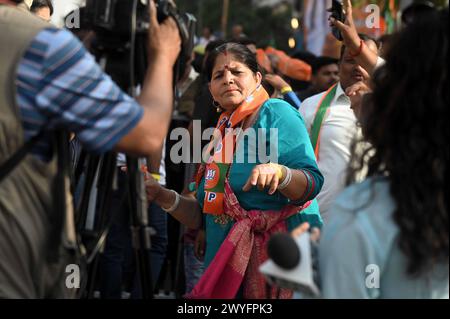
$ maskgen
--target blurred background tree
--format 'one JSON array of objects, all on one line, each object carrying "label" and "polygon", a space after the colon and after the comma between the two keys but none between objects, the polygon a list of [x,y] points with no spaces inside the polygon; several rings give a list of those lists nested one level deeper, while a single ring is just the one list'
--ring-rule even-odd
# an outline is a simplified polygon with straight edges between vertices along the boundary
[{"label": "blurred background tree", "polygon": [[[291,4],[282,2],[274,7],[259,7],[253,6],[253,0],[230,0],[226,36],[228,39],[231,29],[234,24],[239,24],[243,26],[245,34],[256,41],[261,46],[268,45],[272,45],[283,50],[289,50],[287,39],[291,36],[292,31],[290,25],[293,9]],[[212,28],[215,33],[221,31],[221,24],[223,5],[223,0],[177,0],[176,3],[180,9],[194,14],[198,20],[197,34],[199,35],[204,26],[208,26]]]},{"label": "blurred background tree", "polygon": [[[228,0],[229,4],[228,16],[226,32],[226,38],[229,38],[231,28],[235,24],[241,24],[244,29],[244,33],[249,37],[255,40],[259,46],[271,45],[287,52],[291,52],[288,43],[288,39],[294,36],[294,31],[291,26],[291,19],[298,16],[298,9],[304,8],[303,3],[306,0],[284,1],[265,1],[272,3],[272,6],[255,6],[256,0]],[[215,34],[220,34],[222,30],[222,13],[224,0],[176,0],[177,4],[182,11],[186,11],[194,14],[198,20],[197,36],[201,34],[201,31],[204,26],[209,26]],[[395,31],[397,19],[396,12],[401,5],[424,0],[352,0],[354,7],[361,7],[368,4],[376,4],[380,6],[382,15],[386,22],[387,26],[386,32],[389,33]],[[449,0],[428,0],[440,7],[448,5]],[[311,0],[314,1],[326,1],[324,0]]]}]

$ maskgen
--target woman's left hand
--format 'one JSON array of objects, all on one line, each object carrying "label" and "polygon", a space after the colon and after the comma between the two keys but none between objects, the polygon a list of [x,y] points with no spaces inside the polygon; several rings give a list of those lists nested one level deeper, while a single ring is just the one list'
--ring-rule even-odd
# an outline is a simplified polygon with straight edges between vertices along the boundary
[{"label": "woman's left hand", "polygon": [[161,191],[162,187],[159,183],[150,173],[146,172],[144,174],[144,181],[146,190],[147,200],[151,202],[155,200],[158,196]]},{"label": "woman's left hand", "polygon": [[253,186],[257,186],[257,188],[261,191],[270,186],[268,193],[271,195],[275,193],[279,184],[282,180],[283,176],[285,176],[285,173],[283,173],[283,166],[273,163],[269,163],[267,164],[262,164],[258,165],[252,170],[251,174],[242,189],[244,191],[249,191]]}]

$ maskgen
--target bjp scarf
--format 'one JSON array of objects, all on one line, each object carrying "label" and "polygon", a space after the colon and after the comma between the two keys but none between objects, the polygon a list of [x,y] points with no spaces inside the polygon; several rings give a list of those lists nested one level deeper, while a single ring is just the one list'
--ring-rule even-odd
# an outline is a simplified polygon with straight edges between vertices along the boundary
[{"label": "bjp scarf", "polygon": [[[225,214],[231,217],[235,222],[210,264],[201,277],[192,291],[184,297],[191,299],[235,299],[240,287],[243,287],[243,299],[250,299],[290,299],[293,291],[286,289],[278,289],[267,285],[264,277],[258,268],[268,259],[267,250],[267,245],[271,235],[281,232],[287,232],[286,219],[300,211],[302,207],[290,205],[285,206],[281,211],[246,210],[241,207],[229,184],[226,178],[225,189]],[[308,207],[309,201],[303,208]]]},{"label": "bjp scarf", "polygon": [[249,96],[233,111],[224,112],[219,119],[211,141],[206,149],[207,154],[209,154],[209,158],[205,164],[201,166],[197,174],[196,183],[198,187],[202,177],[205,176],[205,195],[203,208],[203,212],[208,214],[217,215],[223,214],[224,210],[223,206],[225,186],[225,180],[235,152],[236,136],[234,133],[235,128],[243,125],[245,119],[258,110],[270,96],[260,84],[255,91]]}]

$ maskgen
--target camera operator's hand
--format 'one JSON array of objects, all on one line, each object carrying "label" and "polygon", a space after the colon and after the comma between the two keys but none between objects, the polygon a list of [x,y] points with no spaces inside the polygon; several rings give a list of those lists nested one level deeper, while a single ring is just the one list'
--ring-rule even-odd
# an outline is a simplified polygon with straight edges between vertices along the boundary
[{"label": "camera operator's hand", "polygon": [[150,27],[148,33],[148,66],[141,89],[141,93],[136,99],[138,103],[142,106],[144,113],[141,119],[133,129],[117,143],[116,149],[122,152],[151,157],[162,148],[165,139],[167,135],[172,114],[174,97],[173,80],[173,67],[179,54],[180,50],[181,41],[178,28],[173,19],[167,19],[162,25],[158,24],[155,4],[152,0],[149,7],[150,9]]},{"label": "camera operator's hand", "polygon": [[148,34],[148,44],[150,61],[153,59],[166,58],[169,62],[173,64],[175,63],[181,50],[181,39],[177,25],[174,19],[170,17],[165,20],[160,24],[158,23],[156,6],[154,1],[150,1],[150,26]]}]

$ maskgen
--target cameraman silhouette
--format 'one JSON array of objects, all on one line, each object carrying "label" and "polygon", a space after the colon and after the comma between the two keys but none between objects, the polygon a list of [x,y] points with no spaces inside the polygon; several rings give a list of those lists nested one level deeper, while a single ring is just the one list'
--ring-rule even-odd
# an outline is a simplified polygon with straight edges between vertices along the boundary
[{"label": "cameraman silhouette", "polygon": [[65,190],[63,181],[67,180],[62,171],[61,159],[66,155],[62,129],[75,133],[84,147],[91,152],[98,153],[114,150],[134,155],[147,156],[160,149],[167,132],[172,112],[173,98],[173,66],[179,54],[181,42],[177,25],[171,17],[158,25],[155,4],[150,0],[150,26],[148,34],[148,67],[140,96],[135,100],[122,91],[101,69],[79,41],[68,31],[58,29],[16,6],[23,1],[0,0],[1,47],[0,52],[0,184],[0,298],[69,298],[70,293],[65,284],[65,270],[71,259],[68,248],[74,241],[73,232],[69,232],[71,216],[62,209],[70,198]]}]

